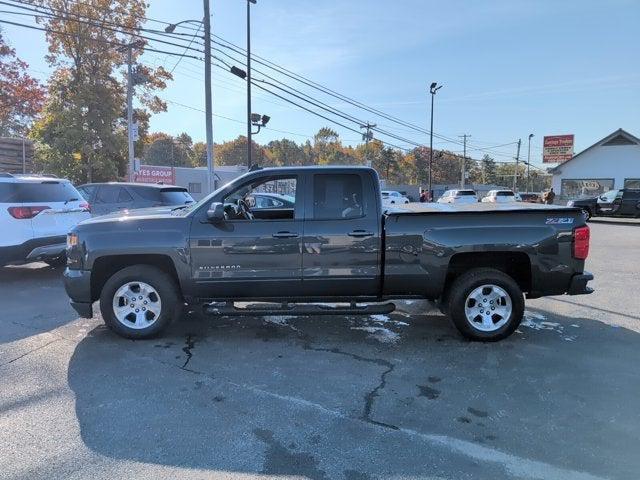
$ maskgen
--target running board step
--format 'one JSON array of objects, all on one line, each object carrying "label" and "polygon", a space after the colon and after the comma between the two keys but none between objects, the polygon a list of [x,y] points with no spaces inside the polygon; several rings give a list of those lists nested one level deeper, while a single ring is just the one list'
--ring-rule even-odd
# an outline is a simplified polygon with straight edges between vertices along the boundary
[{"label": "running board step", "polygon": [[349,306],[333,306],[329,304],[293,304],[289,303],[285,304],[253,304],[246,307],[236,307],[233,302],[215,302],[204,305],[204,313],[212,315],[237,316],[248,315],[305,315],[358,315],[387,314],[392,312],[396,309],[396,305],[390,302],[388,303],[368,305],[358,305],[353,303]]}]

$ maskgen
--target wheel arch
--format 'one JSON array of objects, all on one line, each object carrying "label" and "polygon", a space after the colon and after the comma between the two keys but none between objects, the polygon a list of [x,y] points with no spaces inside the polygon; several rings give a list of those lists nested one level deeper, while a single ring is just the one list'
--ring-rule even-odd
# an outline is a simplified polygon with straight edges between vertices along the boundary
[{"label": "wheel arch", "polygon": [[161,254],[128,254],[124,255],[108,255],[96,258],[93,263],[91,271],[91,300],[94,301],[98,299],[103,288],[107,280],[114,274],[124,268],[135,265],[147,265],[156,267],[171,276],[178,286],[180,284],[179,277],[173,261],[170,256]]},{"label": "wheel arch", "polygon": [[455,254],[450,258],[446,274],[443,292],[443,296],[446,296],[450,286],[458,277],[472,269],[489,268],[503,272],[513,278],[523,292],[527,292],[531,291],[532,285],[532,277],[531,262],[529,256],[525,252],[502,251],[493,251],[491,252],[464,252]]}]

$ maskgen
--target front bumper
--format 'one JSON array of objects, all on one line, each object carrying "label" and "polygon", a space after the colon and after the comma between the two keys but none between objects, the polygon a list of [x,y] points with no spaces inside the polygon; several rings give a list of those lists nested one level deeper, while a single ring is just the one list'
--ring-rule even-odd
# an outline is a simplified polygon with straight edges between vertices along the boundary
[{"label": "front bumper", "polygon": [[70,297],[70,304],[82,318],[91,318],[93,315],[91,293],[91,271],[85,270],[74,270],[66,268],[63,275],[64,286],[68,296]]},{"label": "front bumper", "polygon": [[586,285],[588,282],[594,279],[594,275],[589,272],[584,272],[581,274],[577,274],[572,277],[569,288],[567,292],[568,295],[577,295],[590,294],[594,292],[594,289]]}]

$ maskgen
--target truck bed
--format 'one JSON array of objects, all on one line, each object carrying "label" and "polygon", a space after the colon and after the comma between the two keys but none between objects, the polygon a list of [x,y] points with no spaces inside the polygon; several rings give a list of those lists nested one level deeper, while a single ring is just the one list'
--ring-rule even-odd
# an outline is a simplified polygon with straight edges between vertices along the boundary
[{"label": "truck bed", "polygon": [[409,204],[386,210],[383,217],[384,231],[384,271],[383,292],[385,296],[423,294],[430,298],[438,299],[447,283],[447,276],[459,266],[463,269],[487,267],[507,269],[515,276],[530,279],[523,289],[531,297],[565,293],[573,275],[583,271],[584,262],[572,257],[573,230],[586,224],[580,209],[561,206],[533,204],[478,204]]}]

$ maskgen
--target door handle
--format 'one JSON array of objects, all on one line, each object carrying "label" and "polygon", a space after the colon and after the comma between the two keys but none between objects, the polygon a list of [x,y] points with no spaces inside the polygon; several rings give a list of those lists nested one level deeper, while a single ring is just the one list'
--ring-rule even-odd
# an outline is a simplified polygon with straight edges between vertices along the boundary
[{"label": "door handle", "polygon": [[273,234],[273,238],[295,238],[299,236],[297,233],[285,231],[281,231]]},{"label": "door handle", "polygon": [[350,236],[353,237],[366,237],[373,236],[374,232],[362,230],[355,230],[347,234]]}]

